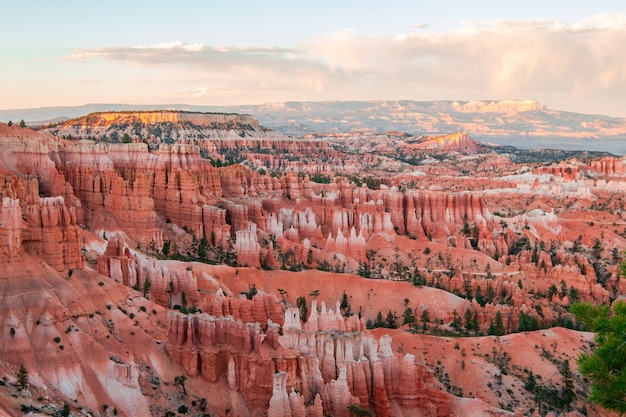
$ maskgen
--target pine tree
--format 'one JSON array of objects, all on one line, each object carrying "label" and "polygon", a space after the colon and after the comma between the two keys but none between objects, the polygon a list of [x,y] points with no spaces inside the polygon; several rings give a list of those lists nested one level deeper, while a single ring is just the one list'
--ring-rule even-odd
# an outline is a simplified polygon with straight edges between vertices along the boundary
[{"label": "pine tree", "polygon": [[201,260],[205,260],[207,258],[208,244],[206,237],[202,237],[199,243],[198,250],[198,256]]},{"label": "pine tree", "polygon": [[560,371],[563,378],[564,387],[561,393],[561,399],[566,410],[571,410],[571,403],[575,397],[573,379],[573,375],[570,368],[569,360],[564,360],[560,368]]},{"label": "pine tree", "polygon": [[357,274],[362,277],[366,278],[370,278],[371,276],[371,270],[369,264],[366,262],[361,262],[358,269]]},{"label": "pine tree", "polygon": [[301,296],[297,298],[296,302],[296,306],[299,308],[300,312],[300,319],[302,323],[306,323],[306,322],[308,318],[308,308],[306,298],[303,296]]},{"label": "pine tree", "polygon": [[486,301],[482,294],[482,290],[479,284],[476,289],[475,295],[475,299],[481,307],[484,307],[486,305]]},{"label": "pine tree", "polygon": [[349,317],[353,315],[348,299],[348,297],[345,291],[344,290],[342,297],[341,303],[340,304],[340,308],[341,312],[344,317]]},{"label": "pine tree", "polygon": [[478,319],[476,315],[474,315],[473,320],[473,324],[474,334],[477,335],[480,331],[480,325]]},{"label": "pine tree", "polygon": [[164,241],[162,249],[162,253],[167,256],[168,254],[169,256],[170,246],[171,248],[171,243],[169,240],[165,240],[167,241]]},{"label": "pine tree", "polygon": [[390,310],[389,309],[385,322],[385,327],[388,328],[393,329],[397,328],[397,320],[395,314]]},{"label": "pine tree", "polygon": [[555,284],[553,284],[549,287],[548,291],[548,295],[551,300],[552,298],[552,297],[558,293],[558,289]]},{"label": "pine tree", "polygon": [[594,351],[590,354],[582,354],[577,361],[579,365],[579,371],[592,381],[591,393],[589,400],[600,405],[605,408],[623,415],[626,411],[626,302],[613,302],[612,311],[605,305],[592,305],[588,303],[575,303],[570,306],[570,311],[589,328],[596,333],[594,341],[596,346]]},{"label": "pine tree", "polygon": [[472,238],[470,241],[471,246],[472,244],[473,249],[478,250],[479,236],[480,231],[478,225],[476,224],[475,223],[472,229]]},{"label": "pine tree", "polygon": [[529,375],[524,387],[528,392],[534,393],[537,383],[536,385],[536,380],[532,371],[532,369],[529,373]]},{"label": "pine tree", "polygon": [[146,278],[143,285],[143,297],[145,298],[149,292],[151,288],[151,282],[149,278]]},{"label": "pine tree", "polygon": [[17,375],[17,380],[16,385],[20,391],[23,390],[28,389],[29,385],[29,381],[28,372],[26,368],[25,368],[23,364],[21,364],[20,368]]},{"label": "pine tree", "polygon": [[467,216],[465,216],[463,225],[462,230],[462,232],[465,236],[469,237],[471,233],[471,229],[468,222],[467,221]]},{"label": "pine tree", "polygon": [[494,299],[495,295],[495,292],[490,283],[487,287],[485,299],[485,303],[492,303]]},{"label": "pine tree", "polygon": [[373,324],[373,327],[384,327],[384,323],[383,318],[381,311],[379,311],[377,316]]},{"label": "pine tree", "polygon": [[501,313],[499,311],[496,313],[495,320],[495,325],[494,323],[495,329],[495,333],[497,336],[501,336],[505,334],[505,330]]},{"label": "pine tree", "polygon": [[461,327],[461,320],[456,311],[455,309],[453,312],[453,320],[451,324],[451,326],[454,330],[459,331],[460,331]]},{"label": "pine tree", "polygon": [[422,324],[422,328],[425,332],[428,328],[428,323],[430,322],[429,313],[427,309],[424,309],[421,314],[421,317],[420,317]]},{"label": "pine tree", "polygon": [[185,292],[183,291],[181,295],[181,297],[182,309],[185,310],[187,309],[187,301]]},{"label": "pine tree", "polygon": [[404,312],[403,322],[403,326],[404,325],[408,324],[410,329],[415,322],[415,317],[413,311],[410,307],[407,307]]},{"label": "pine tree", "polygon": [[64,417],[69,417],[71,412],[69,404],[66,402],[64,402],[63,411],[62,409],[61,416]]},{"label": "pine tree", "polygon": [[473,330],[477,330],[473,327],[474,320],[474,316],[471,310],[472,309],[467,308],[465,312],[465,327],[468,332]]},{"label": "pine tree", "polygon": [[179,375],[174,378],[174,386],[179,386],[181,387],[183,391],[183,395],[185,396],[187,395],[185,385],[186,379],[187,381],[187,376],[185,375]]}]

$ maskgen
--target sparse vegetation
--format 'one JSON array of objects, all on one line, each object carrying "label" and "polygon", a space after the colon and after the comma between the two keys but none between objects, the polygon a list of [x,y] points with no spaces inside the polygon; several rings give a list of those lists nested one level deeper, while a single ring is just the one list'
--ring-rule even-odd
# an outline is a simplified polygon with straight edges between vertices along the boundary
[{"label": "sparse vegetation", "polygon": [[357,406],[357,405],[352,404],[348,406],[348,411],[350,416],[352,417],[356,417],[371,416],[371,412],[368,409]]}]

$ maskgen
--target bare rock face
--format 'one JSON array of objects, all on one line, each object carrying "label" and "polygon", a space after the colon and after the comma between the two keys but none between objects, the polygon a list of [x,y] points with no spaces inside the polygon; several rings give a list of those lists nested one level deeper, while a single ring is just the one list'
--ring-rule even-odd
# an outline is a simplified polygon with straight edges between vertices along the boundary
[{"label": "bare rock face", "polygon": [[[118,150],[115,145],[99,144],[85,141],[73,146],[61,148],[51,156],[58,170],[72,186],[75,194],[83,204],[86,223],[94,224],[94,228],[104,228],[100,223],[102,214],[112,220],[113,225],[107,225],[108,230],[124,230],[144,247],[148,247],[151,243],[159,247],[163,244],[161,231],[156,227],[156,219],[153,200],[150,195],[149,176],[135,168],[129,167],[125,170],[119,167],[117,157],[124,151],[124,160],[147,163],[155,157],[145,152],[145,148],[139,145],[130,146]],[[128,170],[132,170],[132,175],[124,177]]]},{"label": "bare rock face", "polygon": [[202,206],[209,199],[223,195],[217,169],[202,161],[197,147],[181,145],[164,145],[159,150],[154,152],[156,159],[154,168],[142,167],[150,173],[157,171],[151,177],[156,210],[175,223],[189,228],[197,239],[201,238],[203,229]]},{"label": "bare rock face", "polygon": [[41,198],[41,206],[37,205],[28,206],[24,209],[27,220],[27,227],[23,235],[23,244],[31,253],[39,255],[50,265],[57,270],[61,271],[67,269],[80,269],[83,265],[83,260],[81,252],[82,244],[82,238],[80,230],[76,224],[76,216],[74,208],[66,206],[63,197]]},{"label": "bare rock face", "polygon": [[251,222],[247,230],[238,230],[236,233],[236,239],[235,248],[237,256],[237,264],[243,266],[260,267],[260,246],[257,241],[256,224]]},{"label": "bare rock face", "polygon": [[135,237],[145,248],[152,244],[157,247],[162,246],[162,237],[160,231],[156,229],[156,217],[154,211],[154,202],[150,195],[150,188],[145,174],[140,172],[136,176],[131,182],[122,178],[114,175],[111,186],[110,193],[104,197],[104,209],[113,215],[119,227],[130,235]]},{"label": "bare rock face", "polygon": [[[405,198],[407,210],[401,218],[406,218],[407,231],[410,235],[418,237],[431,236],[446,236],[457,233],[457,228],[462,227],[464,223],[475,223],[488,230],[493,230],[493,217],[485,207],[480,195],[469,193],[447,194],[442,192],[432,191],[427,193],[419,192],[408,193]],[[394,224],[398,223],[397,219]]]},{"label": "bare rock face", "polygon": [[216,317],[231,316],[235,320],[240,320],[245,323],[266,323],[269,321],[282,325],[284,320],[284,304],[276,300],[272,295],[264,293],[258,293],[250,300],[242,296],[238,298],[226,297],[221,289],[218,289],[210,301],[203,308],[208,314]]},{"label": "bare rock face", "polygon": [[39,256],[55,269],[59,271],[82,268],[83,260],[81,252],[82,244],[81,232],[76,224],[76,215],[73,207],[66,207],[63,197],[37,199],[37,203],[24,206],[20,206],[20,201],[5,197],[0,208],[0,221],[3,225],[0,229],[0,251],[3,261],[10,263],[20,258],[23,248],[35,255]]},{"label": "bare rock face", "polygon": [[[187,374],[191,376],[199,375],[208,382],[216,382],[222,376],[227,377],[230,386],[243,395],[252,408],[267,409],[272,396],[275,372],[282,371],[295,370],[296,357],[291,354],[283,355],[281,360],[272,343],[266,341],[266,334],[261,333],[259,324],[245,324],[240,321],[234,321],[231,317],[216,318],[203,313],[188,316],[171,310],[168,314],[169,332],[167,350],[170,356],[184,367]],[[284,398],[279,401],[289,402],[286,391]]]},{"label": "bare rock face", "polygon": [[[166,219],[186,228],[199,240],[205,233],[204,228],[220,218],[204,220],[203,207],[208,199],[221,195],[221,187],[216,169],[201,161],[197,148],[183,145],[165,145],[151,154],[143,144],[133,144],[123,145],[81,142],[79,146],[68,146],[53,155],[57,168],[72,185],[76,194],[85,204],[87,221],[93,220],[102,210],[113,218],[118,228],[125,231],[145,248],[152,247],[160,248],[163,244],[162,231],[156,226],[157,212]],[[217,229],[217,234],[224,235]]]},{"label": "bare rock face", "polygon": [[22,211],[18,200],[14,200],[8,197],[3,197],[0,208],[0,263],[11,263],[20,258],[23,249],[22,244],[22,237],[24,226],[22,219]]},{"label": "bare rock face", "polygon": [[[80,204],[73,195],[70,187],[53,175],[54,184],[41,178],[40,174],[27,176],[12,172],[4,177],[0,185],[0,196],[2,196],[2,224],[0,234],[4,243],[0,246],[4,251],[7,261],[18,259],[22,249],[40,257],[58,271],[83,268],[82,250],[82,237],[77,223],[80,212]],[[33,163],[39,168],[39,172],[48,172],[51,168],[51,161],[45,159],[43,152],[47,147],[43,144],[33,150],[28,143],[18,141],[9,145],[5,149],[16,164],[14,168],[28,166],[29,161],[23,152],[29,151],[31,156],[38,161]],[[39,192],[42,187],[58,188],[59,195],[55,197],[40,197]],[[68,196],[72,204],[67,204],[64,195]]]},{"label": "bare rock face", "polygon": [[202,235],[214,246],[218,246],[227,247],[228,243],[228,239],[230,236],[231,225],[226,223],[226,210],[221,208],[209,205],[202,205],[202,216],[203,226]]},{"label": "bare rock face", "polygon": [[234,320],[230,317],[216,317],[203,314],[187,315],[172,311],[168,313],[169,330],[167,351],[174,360],[182,365],[190,376],[199,375],[212,384],[224,376],[228,381],[230,388],[241,393],[253,408],[268,409],[268,415],[303,416],[319,414],[320,400],[324,415],[348,416],[348,405],[370,408],[372,403],[377,415],[392,416],[391,401],[409,410],[419,410],[433,416],[445,416],[448,412],[447,394],[433,395],[438,391],[427,387],[423,381],[428,379],[428,372],[421,376],[413,355],[397,358],[392,351],[390,336],[384,336],[378,341],[366,334],[359,324],[345,322],[341,316],[336,316],[323,305],[320,315],[314,303],[307,331],[302,329],[298,309],[289,308],[285,313],[283,336],[278,337],[278,326],[269,322],[266,332],[262,333],[259,325]]},{"label": "bare rock face", "polygon": [[597,160],[592,161],[590,166],[593,171],[601,174],[613,176],[614,175],[622,175],[624,172],[623,161],[617,158],[604,158]]},{"label": "bare rock face", "polygon": [[131,254],[129,249],[121,236],[115,235],[109,241],[104,255],[99,257],[97,267],[99,273],[109,277],[130,287],[138,285],[137,274],[135,268],[135,257]]},{"label": "bare rock face", "polygon": [[415,148],[420,149],[451,151],[458,151],[472,154],[477,152],[482,148],[475,141],[470,138],[468,134],[464,133],[453,133],[455,134],[450,134],[427,139],[416,145]]}]

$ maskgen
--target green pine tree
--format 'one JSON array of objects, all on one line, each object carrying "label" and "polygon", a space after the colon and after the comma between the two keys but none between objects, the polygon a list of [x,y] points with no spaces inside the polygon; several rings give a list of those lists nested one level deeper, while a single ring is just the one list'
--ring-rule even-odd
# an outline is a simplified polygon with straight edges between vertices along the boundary
[{"label": "green pine tree", "polygon": [[296,306],[299,308],[300,312],[300,319],[302,323],[306,323],[306,322],[308,318],[308,308],[306,298],[303,296],[301,296],[297,298],[296,302]]},{"label": "green pine tree", "polygon": [[425,332],[428,328],[428,323],[430,322],[429,313],[427,309],[424,309],[421,314],[421,317],[420,317],[422,324],[422,328]]},{"label": "green pine tree", "polygon": [[497,336],[500,336],[505,334],[505,330],[501,313],[498,311],[496,314],[495,318],[495,322],[494,327],[495,325],[495,331]]},{"label": "green pine tree", "polygon": [[16,386],[17,386],[19,390],[23,390],[28,389],[29,385],[29,381],[28,372],[26,368],[25,368],[23,364],[21,364],[20,368],[17,375],[17,379]]},{"label": "green pine tree", "polygon": [[404,312],[403,319],[403,325],[409,324],[409,329],[415,322],[415,317],[413,311],[410,307],[407,307]]},{"label": "green pine tree", "polygon": [[348,296],[344,290],[342,297],[342,299],[340,305],[341,314],[345,317],[349,317],[353,315],[351,311],[351,307],[348,300]]},{"label": "green pine tree", "polygon": [[187,376],[185,375],[179,375],[174,378],[174,386],[179,386],[182,388],[183,392],[183,396],[187,396],[185,384],[187,380]]},{"label": "green pine tree", "polygon": [[377,316],[373,324],[373,327],[384,327],[385,322],[384,324],[383,317],[381,311],[379,311]]},{"label": "green pine tree", "polygon": [[387,328],[394,329],[398,327],[397,324],[397,319],[394,313],[390,310],[389,309],[387,316],[386,315],[385,326]]},{"label": "green pine tree", "polygon": [[626,413],[626,302],[614,302],[611,312],[606,305],[593,305],[589,303],[575,303],[570,306],[570,311],[591,330],[595,332],[595,350],[589,354],[582,354],[578,359],[579,371],[591,381],[592,385],[589,400],[607,409],[622,415]]},{"label": "green pine tree", "polygon": [[150,291],[151,287],[151,282],[149,278],[146,278],[143,285],[143,297],[145,298]]},{"label": "green pine tree", "polygon": [[472,309],[467,308],[465,312],[465,318],[464,316],[465,322],[465,327],[468,332],[475,330],[473,326],[474,322],[474,316],[471,310]]}]

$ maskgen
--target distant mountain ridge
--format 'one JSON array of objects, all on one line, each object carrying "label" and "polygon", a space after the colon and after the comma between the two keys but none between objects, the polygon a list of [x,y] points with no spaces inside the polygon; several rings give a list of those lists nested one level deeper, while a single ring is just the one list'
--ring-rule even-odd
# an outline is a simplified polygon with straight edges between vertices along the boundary
[{"label": "distant mountain ridge", "polygon": [[302,136],[309,133],[347,133],[357,131],[376,133],[391,131],[404,131],[412,134],[441,135],[465,131],[478,141],[534,149],[544,148],[590,150],[626,154],[626,119],[553,110],[534,100],[415,101],[411,100],[379,100],[373,101],[301,102],[270,103],[257,105],[219,106],[197,106],[181,104],[146,105],[102,104],[91,104],[75,107],[55,107],[19,110],[0,110],[0,120],[47,120],[60,117],[77,117],[93,112],[151,110],[172,110],[237,113],[249,114],[263,126],[290,136]]}]

